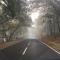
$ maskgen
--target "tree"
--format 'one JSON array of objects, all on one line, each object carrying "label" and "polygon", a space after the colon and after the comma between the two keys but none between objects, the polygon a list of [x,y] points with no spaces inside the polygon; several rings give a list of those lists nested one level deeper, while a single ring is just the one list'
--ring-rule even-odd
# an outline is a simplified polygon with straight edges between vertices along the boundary
[{"label": "tree", "polygon": [[[2,30],[3,33],[2,33],[4,37],[7,39],[7,37],[8,37],[8,40],[11,40],[11,38],[18,29],[21,30],[21,28],[19,28],[24,26],[30,26],[31,25],[31,20],[30,17],[27,15],[27,10],[28,8],[25,8],[26,6],[25,5],[27,4],[24,2],[20,0],[2,0],[2,2],[4,2],[4,4],[2,4],[3,5],[3,14],[1,14],[0,18],[1,22],[0,23],[2,27],[4,29]],[[7,36],[8,34],[6,35],[7,30],[9,32],[9,36]],[[5,30],[5,28],[8,28]],[[3,25],[5,26],[3,27]],[[4,32],[3,30],[5,30]],[[4,4],[6,4],[4,5]],[[5,6],[6,5],[6,6]],[[24,7],[24,8],[23,7]],[[2,21],[3,20],[3,21]],[[6,37],[7,36],[7,37]]]}]

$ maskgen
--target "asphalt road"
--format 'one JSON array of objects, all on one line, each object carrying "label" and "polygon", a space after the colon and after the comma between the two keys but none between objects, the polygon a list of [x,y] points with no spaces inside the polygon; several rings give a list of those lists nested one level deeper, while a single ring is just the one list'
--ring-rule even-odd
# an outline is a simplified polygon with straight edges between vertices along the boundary
[{"label": "asphalt road", "polygon": [[33,39],[29,39],[25,40],[16,44],[16,45],[11,46],[0,51],[0,60],[60,60],[60,55],[55,52],[49,48],[48,47],[37,40]]}]

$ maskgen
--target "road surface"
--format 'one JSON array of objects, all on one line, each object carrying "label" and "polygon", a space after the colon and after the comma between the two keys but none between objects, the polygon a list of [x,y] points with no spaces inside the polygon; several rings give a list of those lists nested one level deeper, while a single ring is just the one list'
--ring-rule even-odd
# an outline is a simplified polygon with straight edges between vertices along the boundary
[{"label": "road surface", "polygon": [[37,40],[35,39],[29,39],[25,40],[14,45],[4,49],[0,51],[0,60],[60,60],[60,55],[55,52],[48,47]]}]

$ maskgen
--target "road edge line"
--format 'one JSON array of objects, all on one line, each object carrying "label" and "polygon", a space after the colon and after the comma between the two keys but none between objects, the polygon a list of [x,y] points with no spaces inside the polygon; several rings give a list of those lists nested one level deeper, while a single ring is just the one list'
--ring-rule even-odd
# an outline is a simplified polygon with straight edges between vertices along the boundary
[{"label": "road edge line", "polygon": [[60,53],[58,51],[51,47],[47,44],[41,41],[40,42],[42,43],[55,52],[60,55]]}]

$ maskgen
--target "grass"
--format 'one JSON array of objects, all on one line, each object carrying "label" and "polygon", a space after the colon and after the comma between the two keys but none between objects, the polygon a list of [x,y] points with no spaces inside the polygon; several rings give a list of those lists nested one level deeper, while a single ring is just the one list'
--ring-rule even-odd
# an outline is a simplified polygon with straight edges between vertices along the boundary
[{"label": "grass", "polygon": [[60,52],[60,43],[53,42],[49,42],[48,45],[50,46],[59,52]]},{"label": "grass", "polygon": [[42,38],[43,42],[44,42],[53,48],[59,52],[60,52],[60,36],[56,36],[56,38],[53,36],[47,36],[49,37],[45,36],[47,37]]}]

